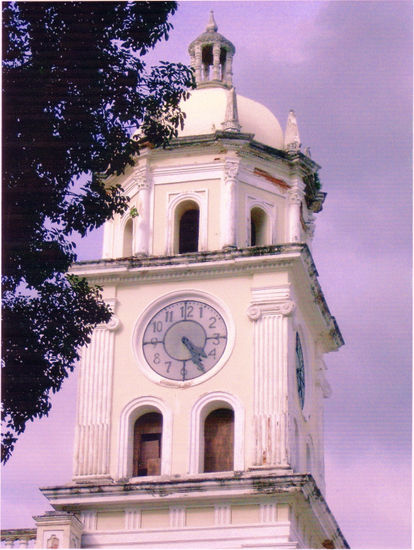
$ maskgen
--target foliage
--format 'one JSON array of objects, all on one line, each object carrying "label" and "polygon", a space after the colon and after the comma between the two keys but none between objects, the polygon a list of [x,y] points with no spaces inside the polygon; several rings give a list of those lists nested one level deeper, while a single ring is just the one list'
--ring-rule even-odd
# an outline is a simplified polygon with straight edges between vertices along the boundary
[{"label": "foliage", "polygon": [[24,431],[27,421],[48,413],[50,406],[50,391],[57,391],[78,357],[78,347],[89,341],[94,325],[109,320],[110,314],[97,289],[89,287],[86,281],[64,275],[76,257],[74,239],[77,234],[84,235],[127,207],[127,199],[119,187],[107,187],[101,174],[121,174],[139,152],[139,142],[130,138],[132,132],[139,127],[146,140],[157,146],[166,144],[184,121],[178,102],[187,96],[187,88],[193,84],[192,70],[180,64],[162,63],[148,70],[142,58],[161,39],[167,39],[172,27],[167,18],[176,11],[176,2],[9,2],[3,4],[3,336],[2,375],[3,399],[2,418],[5,428],[2,461],[9,458],[18,434]]}]

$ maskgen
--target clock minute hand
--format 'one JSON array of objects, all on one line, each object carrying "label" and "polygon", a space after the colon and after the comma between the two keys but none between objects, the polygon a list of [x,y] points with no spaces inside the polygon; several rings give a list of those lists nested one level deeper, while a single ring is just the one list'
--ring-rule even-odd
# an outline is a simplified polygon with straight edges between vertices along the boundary
[{"label": "clock minute hand", "polygon": [[207,357],[207,356],[203,348],[194,345],[188,338],[184,336],[181,340],[183,344],[187,347],[191,354],[191,359],[198,369],[204,372],[204,368],[202,364],[202,360],[201,357]]}]

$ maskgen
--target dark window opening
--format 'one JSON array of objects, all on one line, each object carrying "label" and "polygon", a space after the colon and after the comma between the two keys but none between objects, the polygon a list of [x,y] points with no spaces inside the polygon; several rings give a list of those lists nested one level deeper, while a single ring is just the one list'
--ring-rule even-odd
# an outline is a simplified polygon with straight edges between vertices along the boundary
[{"label": "dark window opening", "polygon": [[267,244],[267,218],[266,213],[261,209],[256,207],[251,210],[251,227],[250,246],[263,246]]},{"label": "dark window opening", "polygon": [[233,470],[234,456],[234,411],[227,409],[217,409],[209,414],[205,420],[204,431],[204,472],[229,471]]},{"label": "dark window opening", "polygon": [[162,431],[162,415],[154,412],[145,414],[136,421],[134,428],[134,445],[133,468],[133,476],[137,476],[160,475],[161,471],[161,453]]},{"label": "dark window opening", "polygon": [[125,225],[124,231],[123,246],[123,257],[128,257],[132,256],[132,252],[133,232],[133,220],[129,219]]},{"label": "dark window opening", "polygon": [[195,209],[188,210],[181,216],[179,228],[179,253],[195,252],[198,250],[199,230],[199,211]]},{"label": "dark window opening", "polygon": [[253,220],[253,218],[251,218],[251,246],[256,246],[256,241],[257,243],[256,236],[256,226]]}]

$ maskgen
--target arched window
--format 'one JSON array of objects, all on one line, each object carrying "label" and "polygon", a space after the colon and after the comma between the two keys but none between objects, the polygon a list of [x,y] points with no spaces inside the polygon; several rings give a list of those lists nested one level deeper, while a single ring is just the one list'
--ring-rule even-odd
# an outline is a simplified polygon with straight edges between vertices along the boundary
[{"label": "arched window", "polygon": [[263,246],[268,244],[268,236],[267,238],[268,230],[268,226],[267,215],[262,209],[258,207],[254,207],[251,211],[250,222],[251,220],[251,233],[250,246]]},{"label": "arched window", "polygon": [[234,469],[234,414],[233,410],[221,408],[213,411],[206,417],[204,425],[204,472],[230,471]]},{"label": "arched window", "polygon": [[143,415],[136,420],[134,427],[133,473],[133,476],[141,476],[160,475],[161,471],[161,454],[162,432],[162,414],[155,412],[151,412]]},{"label": "arched window", "polygon": [[197,252],[199,248],[199,208],[196,202],[189,200],[181,203],[177,206],[175,214],[175,253]]},{"label": "arched window", "polygon": [[128,257],[132,256],[133,229],[133,221],[130,217],[126,223],[124,228],[123,243],[123,257]]}]

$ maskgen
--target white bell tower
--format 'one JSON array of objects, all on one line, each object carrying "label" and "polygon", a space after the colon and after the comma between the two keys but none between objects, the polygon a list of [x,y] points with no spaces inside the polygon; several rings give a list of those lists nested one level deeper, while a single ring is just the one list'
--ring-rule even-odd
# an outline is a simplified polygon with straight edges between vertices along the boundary
[{"label": "white bell tower", "polygon": [[324,499],[323,401],[331,392],[325,374],[324,354],[339,348],[344,341],[322,293],[311,253],[315,214],[321,210],[326,195],[320,189],[317,164],[302,151],[295,113],[290,111],[285,134],[275,116],[264,106],[235,92],[232,73],[233,44],[218,33],[212,12],[206,30],[188,47],[198,86],[183,107],[187,117],[184,130],[164,150],[143,145],[135,164],[121,176],[108,178],[108,185],[120,183],[131,202],[127,212],[106,223],[102,259],[76,264],[72,271],[103,287],[104,296],[114,313],[110,322],[95,329],[90,346],[83,351],[80,372],[73,480],[68,485],[42,489],[56,513],[38,518],[38,547],[42,547],[62,526],[61,547],[67,547],[67,540],[80,547],[189,548],[348,548],[345,540]]}]

